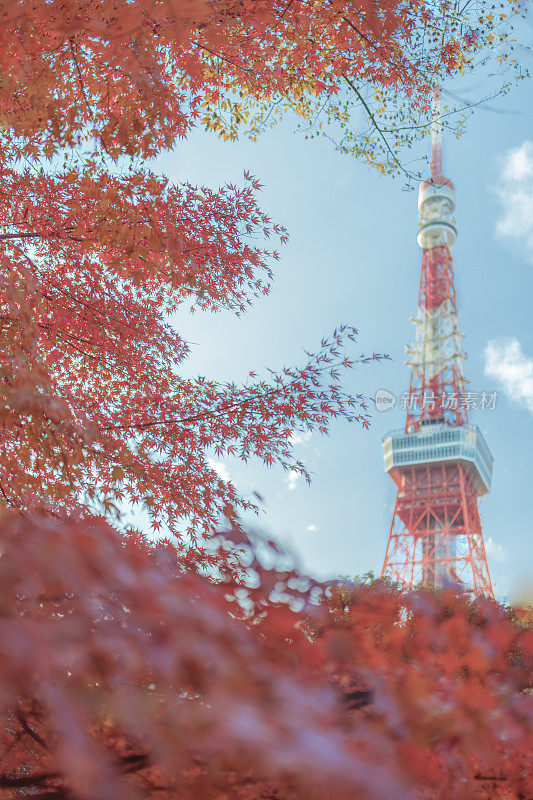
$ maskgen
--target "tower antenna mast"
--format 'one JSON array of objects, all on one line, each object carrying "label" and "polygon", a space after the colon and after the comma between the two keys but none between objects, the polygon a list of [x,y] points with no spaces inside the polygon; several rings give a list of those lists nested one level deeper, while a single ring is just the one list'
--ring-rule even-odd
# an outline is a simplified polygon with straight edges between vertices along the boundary
[{"label": "tower antenna mast", "polygon": [[432,113],[431,135],[432,145],[431,170],[431,177],[434,181],[442,177],[443,164],[442,157],[442,117],[440,101],[440,87],[435,87],[433,92]]}]

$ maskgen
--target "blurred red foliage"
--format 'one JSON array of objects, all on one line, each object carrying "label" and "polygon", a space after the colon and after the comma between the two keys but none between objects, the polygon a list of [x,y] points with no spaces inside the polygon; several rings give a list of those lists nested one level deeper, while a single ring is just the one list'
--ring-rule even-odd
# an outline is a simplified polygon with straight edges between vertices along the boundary
[{"label": "blurred red foliage", "polygon": [[191,570],[171,545],[150,546],[140,538],[120,536],[103,522],[12,516],[3,517],[0,529],[0,698],[3,723],[0,783],[8,797],[128,800],[139,797],[261,797],[396,798],[528,798],[532,796],[533,699],[530,694],[533,634],[492,601],[471,599],[449,591],[405,594],[383,583],[322,586],[294,570],[265,569],[254,554],[258,544],[237,529],[221,535],[220,541],[242,565],[239,582],[228,573],[216,582]]}]

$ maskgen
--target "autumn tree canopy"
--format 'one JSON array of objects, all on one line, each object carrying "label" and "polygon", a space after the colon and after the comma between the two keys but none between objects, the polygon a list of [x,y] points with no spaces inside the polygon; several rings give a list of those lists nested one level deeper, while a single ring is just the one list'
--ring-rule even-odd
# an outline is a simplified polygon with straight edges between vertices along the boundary
[{"label": "autumn tree canopy", "polygon": [[[269,119],[291,110],[311,125],[319,105],[350,127],[350,112],[339,104],[347,91],[371,123],[384,92],[408,100],[412,113],[423,113],[432,83],[462,71],[515,6],[506,2],[497,14],[482,3],[459,5],[408,0],[380,2],[274,0],[19,0],[3,3],[0,12],[0,158],[2,166],[0,251],[2,290],[1,364],[4,398],[2,412],[4,458],[0,467],[0,504],[12,508],[55,510],[82,503],[93,511],[113,512],[122,502],[144,504],[153,526],[176,533],[184,524],[190,534],[211,528],[222,511],[229,517],[244,505],[230,485],[219,480],[206,463],[206,451],[252,458],[304,470],[291,454],[290,435],[297,427],[327,430],[329,419],[340,414],[368,425],[364,399],[344,396],[338,385],[339,368],[351,365],[340,349],[353,330],[337,330],[305,364],[264,377],[252,375],[246,386],[218,385],[207,379],[192,381],[179,376],[188,345],[166,321],[188,299],[202,309],[243,311],[251,301],[269,290],[277,245],[287,234],[257,206],[258,181],[247,174],[242,185],[219,188],[174,185],[153,171],[144,159],[172,146],[200,124],[229,139],[244,131],[255,137]],[[358,142],[356,150],[375,162],[372,143],[351,129]],[[388,151],[383,168],[396,164],[396,156]],[[477,29],[467,26],[475,7]]]},{"label": "autumn tree canopy", "polygon": [[430,2],[426,0],[326,0],[134,0],[12,0],[1,5],[0,29],[4,46],[0,92],[1,117],[6,130],[3,145],[11,157],[47,155],[91,141],[113,158],[125,154],[153,155],[190,133],[197,122],[226,139],[235,139],[240,132],[256,138],[266,126],[291,109],[315,133],[324,128],[342,150],[360,155],[383,170],[400,168],[396,146],[410,141],[411,134],[427,129],[428,96],[433,86],[492,59],[504,72],[512,64],[512,19],[524,9],[521,0],[505,0],[494,4],[481,0]]}]

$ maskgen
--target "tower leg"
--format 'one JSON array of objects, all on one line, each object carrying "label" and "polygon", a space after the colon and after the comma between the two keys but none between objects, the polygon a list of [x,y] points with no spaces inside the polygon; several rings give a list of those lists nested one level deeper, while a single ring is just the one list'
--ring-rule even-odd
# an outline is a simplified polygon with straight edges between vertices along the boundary
[{"label": "tower leg", "polygon": [[420,584],[442,588],[452,585],[461,585],[477,594],[494,597],[487,563],[476,496],[461,463],[429,464],[404,473],[403,484],[398,491],[381,577],[386,577],[411,589]]}]

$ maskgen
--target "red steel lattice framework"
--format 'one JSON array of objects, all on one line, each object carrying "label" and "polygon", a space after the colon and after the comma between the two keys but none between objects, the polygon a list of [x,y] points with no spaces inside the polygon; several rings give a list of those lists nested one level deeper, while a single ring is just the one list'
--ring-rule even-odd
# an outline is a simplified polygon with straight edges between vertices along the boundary
[{"label": "red steel lattice framework", "polygon": [[460,584],[476,593],[493,596],[478,508],[478,497],[489,491],[492,472],[492,457],[478,428],[469,426],[462,368],[461,337],[458,324],[451,249],[456,237],[455,223],[451,215],[455,206],[453,183],[442,175],[442,153],[439,92],[435,90],[433,110],[431,177],[421,184],[419,195],[420,222],[418,240],[423,250],[417,317],[413,321],[415,325],[415,342],[408,350],[411,375],[404,431],[389,434],[384,440],[386,468],[398,487],[397,495],[382,574],[411,588],[420,583],[441,587]]}]

